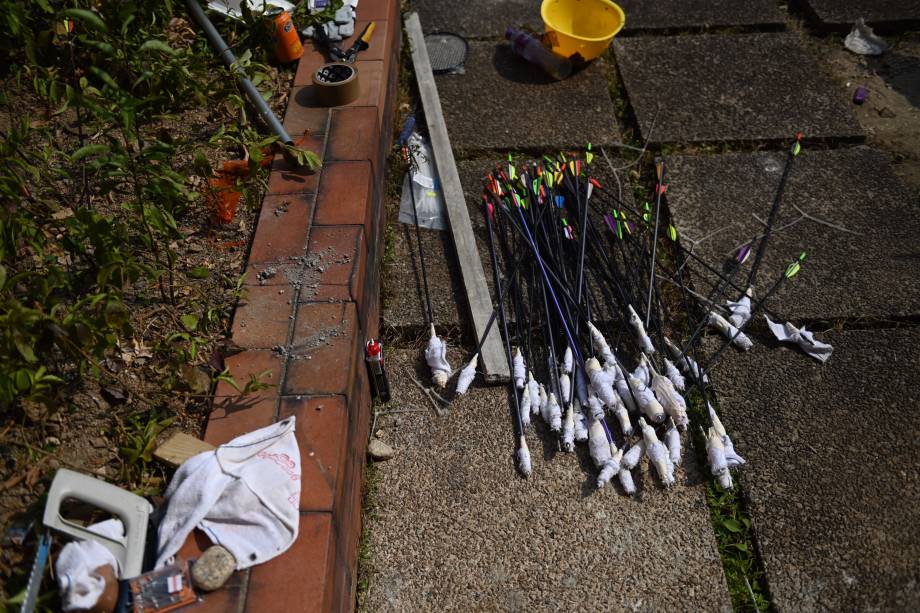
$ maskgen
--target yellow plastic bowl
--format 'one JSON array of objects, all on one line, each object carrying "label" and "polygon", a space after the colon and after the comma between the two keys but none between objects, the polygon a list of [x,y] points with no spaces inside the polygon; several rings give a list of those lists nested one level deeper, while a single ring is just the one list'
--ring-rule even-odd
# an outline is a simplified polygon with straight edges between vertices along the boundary
[{"label": "yellow plastic bowl", "polygon": [[546,37],[554,53],[569,58],[577,53],[586,61],[592,60],[601,55],[609,46],[613,38],[622,28],[625,22],[624,12],[618,5],[608,0],[542,0],[541,15],[545,25]]}]

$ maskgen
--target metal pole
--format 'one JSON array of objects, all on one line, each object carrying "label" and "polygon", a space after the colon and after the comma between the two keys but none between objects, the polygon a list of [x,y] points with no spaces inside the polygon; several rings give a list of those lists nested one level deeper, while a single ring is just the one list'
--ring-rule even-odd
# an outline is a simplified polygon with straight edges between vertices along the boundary
[{"label": "metal pole", "polygon": [[293,141],[253,84],[249,79],[245,71],[239,65],[235,56],[207,16],[197,0],[187,0],[187,5],[192,16],[200,26],[211,45],[218,53],[227,65],[235,74],[240,84],[250,101],[256,108],[259,114],[269,127],[272,132],[280,138],[282,142],[288,145],[293,145]]}]

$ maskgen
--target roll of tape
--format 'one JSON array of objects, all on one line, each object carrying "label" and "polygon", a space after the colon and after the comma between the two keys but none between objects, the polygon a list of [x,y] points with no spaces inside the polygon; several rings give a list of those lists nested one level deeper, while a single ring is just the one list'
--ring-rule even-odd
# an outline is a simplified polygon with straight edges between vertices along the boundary
[{"label": "roll of tape", "polygon": [[318,101],[325,106],[339,106],[347,104],[355,100],[359,96],[360,90],[357,68],[350,64],[339,62],[324,64],[313,75],[312,81],[316,88]]}]

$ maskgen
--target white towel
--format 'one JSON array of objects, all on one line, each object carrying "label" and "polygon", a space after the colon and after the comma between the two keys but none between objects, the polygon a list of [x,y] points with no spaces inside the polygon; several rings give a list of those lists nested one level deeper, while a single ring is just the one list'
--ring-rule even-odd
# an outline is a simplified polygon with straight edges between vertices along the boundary
[{"label": "white towel", "polygon": [[187,460],[176,472],[166,492],[167,511],[159,527],[159,548],[156,568],[161,568],[173,558],[191,531],[198,526],[215,544],[221,544],[236,557],[238,571],[263,562],[285,552],[297,538],[299,523],[299,506],[301,483],[300,455],[294,433],[295,417],[280,422],[236,438],[212,451],[201,453]]},{"label": "white towel", "polygon": [[[104,578],[95,572],[97,568],[107,565],[111,565],[117,578],[121,575],[119,565],[114,555],[104,546],[95,540],[81,540],[67,543],[58,555],[55,567],[63,611],[90,609],[96,605],[106,586]],[[119,519],[111,519],[87,527],[91,531],[115,540],[124,539],[124,527]]]},{"label": "white towel", "polygon": [[782,324],[771,321],[765,314],[764,317],[770,330],[777,339],[781,342],[788,342],[796,344],[808,355],[823,363],[829,359],[833,351],[833,347],[829,344],[816,340],[812,332],[808,331],[805,327],[798,328],[789,322]]}]

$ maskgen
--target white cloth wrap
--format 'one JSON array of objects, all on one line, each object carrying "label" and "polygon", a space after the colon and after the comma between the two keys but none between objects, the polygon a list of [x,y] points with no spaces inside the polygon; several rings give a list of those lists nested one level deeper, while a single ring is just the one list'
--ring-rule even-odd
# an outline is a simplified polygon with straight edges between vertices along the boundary
[{"label": "white cloth wrap", "polygon": [[629,306],[630,317],[629,321],[639,339],[639,342],[643,352],[649,355],[655,354],[655,348],[646,332],[644,325],[636,312],[630,304]]},{"label": "white cloth wrap", "polygon": [[627,495],[635,495],[636,489],[630,470],[624,467],[617,473],[622,487]]},{"label": "white cloth wrap", "polygon": [[627,411],[624,405],[620,405],[614,412],[624,436],[625,437],[631,436],[633,432],[633,428]]},{"label": "white cloth wrap", "polygon": [[641,440],[627,450],[624,454],[622,462],[622,466],[629,470],[635,467],[639,462],[645,451],[645,443]]},{"label": "white cloth wrap", "polygon": [[562,429],[562,415],[560,407],[554,393],[550,393],[546,404],[542,411],[543,411],[543,418],[553,431],[558,432]]},{"label": "white cloth wrap", "polygon": [[674,466],[671,460],[668,448],[661,441],[656,439],[652,444],[647,446],[647,451],[650,462],[655,468],[660,480],[667,486],[671,485],[675,482],[674,473]]},{"label": "white cloth wrap", "polygon": [[[115,556],[104,546],[95,540],[78,540],[67,543],[61,550],[55,562],[55,571],[61,599],[61,609],[65,611],[89,609],[96,605],[106,586],[105,578],[95,572],[97,568],[108,565],[112,567],[116,578],[120,577],[121,570]],[[88,530],[114,540],[124,540],[124,528],[120,519],[111,519],[89,526]]]},{"label": "white cloth wrap", "polygon": [[519,402],[521,420],[524,427],[529,426],[531,422],[531,404],[529,391],[525,389],[522,393],[520,403]]},{"label": "white cloth wrap", "polygon": [[718,475],[724,471],[727,471],[727,463],[725,455],[725,448],[717,433],[711,428],[707,438],[707,453],[710,470],[713,475]]},{"label": "white cloth wrap", "polygon": [[466,393],[474,379],[476,374],[476,368],[477,364],[475,358],[473,359],[462,369],[458,378],[456,389],[457,394],[462,395]]},{"label": "white cloth wrap", "polygon": [[564,451],[569,452],[574,451],[575,433],[575,421],[572,408],[570,405],[566,410],[562,427],[562,447]]},{"label": "white cloth wrap", "polygon": [[650,388],[642,386],[640,382],[633,377],[630,381],[641,412],[650,420],[654,423],[662,423],[665,418],[665,410],[655,397],[654,393]]},{"label": "white cloth wrap", "polygon": [[732,325],[738,328],[744,325],[751,318],[751,297],[745,294],[739,301],[727,301],[726,303],[730,313],[728,320]]},{"label": "white cloth wrap", "polygon": [[829,359],[833,351],[833,347],[829,344],[816,340],[812,332],[808,331],[805,327],[798,328],[789,322],[783,324],[779,324],[772,321],[765,315],[764,317],[770,330],[777,339],[781,342],[788,342],[796,344],[808,355],[823,363]]},{"label": "white cloth wrap", "polygon": [[541,407],[540,386],[533,377],[530,372],[527,388],[530,398],[530,408],[532,415],[538,415]]},{"label": "white cloth wrap", "polygon": [[599,420],[604,417],[604,411],[603,404],[599,398],[593,394],[588,396],[588,406],[592,419]]},{"label": "white cloth wrap", "polygon": [[523,436],[521,435],[519,447],[516,454],[519,470],[525,477],[531,475],[532,471],[531,458],[526,442]]},{"label": "white cloth wrap", "polygon": [[672,383],[676,390],[683,392],[686,388],[685,380],[676,367],[669,359],[665,359],[665,373],[667,377]]},{"label": "white cloth wrap", "polygon": [[526,368],[524,360],[519,348],[513,359],[513,374],[516,386],[519,389],[523,389],[526,381]]},{"label": "white cloth wrap", "polygon": [[729,468],[732,468],[740,466],[746,463],[746,460],[735,451],[733,443],[729,435],[725,434],[722,438],[723,445],[725,450],[726,463]]},{"label": "white cloth wrap", "polygon": [[720,315],[714,312],[710,312],[709,317],[709,324],[716,329],[728,340],[739,349],[746,351],[750,349],[753,345],[749,337]]},{"label": "white cloth wrap", "polygon": [[618,394],[623,403],[629,411],[629,412],[634,413],[638,411],[638,407],[635,402],[628,383],[625,378],[617,381],[615,385]]},{"label": "white cloth wrap", "polygon": [[446,358],[447,350],[447,345],[437,336],[433,334],[430,338],[424,353],[428,365],[431,369],[433,375],[440,371],[449,375],[452,369]]},{"label": "white cloth wrap", "polygon": [[644,385],[649,385],[650,381],[650,372],[648,367],[644,359],[643,359],[634,371],[633,370],[632,376],[639,380]]},{"label": "white cloth wrap", "polygon": [[625,379],[622,370],[619,366],[615,360],[613,361],[606,361],[604,365],[604,370],[614,383],[614,384],[620,380]]},{"label": "white cloth wrap", "polygon": [[573,353],[571,347],[567,347],[564,353],[563,360],[563,371],[568,374],[572,373],[573,365]]},{"label": "white cloth wrap", "polygon": [[600,420],[592,420],[589,429],[589,438],[588,440],[589,452],[596,467],[601,468],[611,459],[611,455],[610,446]]},{"label": "white cloth wrap", "polygon": [[185,461],[176,472],[165,494],[167,509],[158,529],[159,545],[156,568],[162,568],[173,558],[193,529],[198,527],[216,544],[220,544],[234,555],[238,571],[271,559],[287,550],[298,536],[301,481],[300,453],[295,436],[295,417],[290,417],[282,421],[238,437],[214,450],[201,453]]},{"label": "white cloth wrap", "polygon": [[562,373],[559,378],[560,395],[561,395],[560,401],[564,406],[568,406],[570,404],[571,392],[571,382],[568,374]]},{"label": "white cloth wrap", "polygon": [[671,461],[675,465],[679,466],[682,462],[681,449],[681,443],[680,434],[677,428],[672,426],[665,433],[665,439]]},{"label": "white cloth wrap", "polygon": [[601,369],[591,371],[589,375],[591,388],[594,393],[601,401],[604,405],[612,408],[616,406],[615,392],[613,386],[613,381],[609,375]]},{"label": "white cloth wrap", "polygon": [[574,432],[575,440],[579,442],[583,442],[588,440],[587,420],[583,412],[580,409],[574,416]]}]

